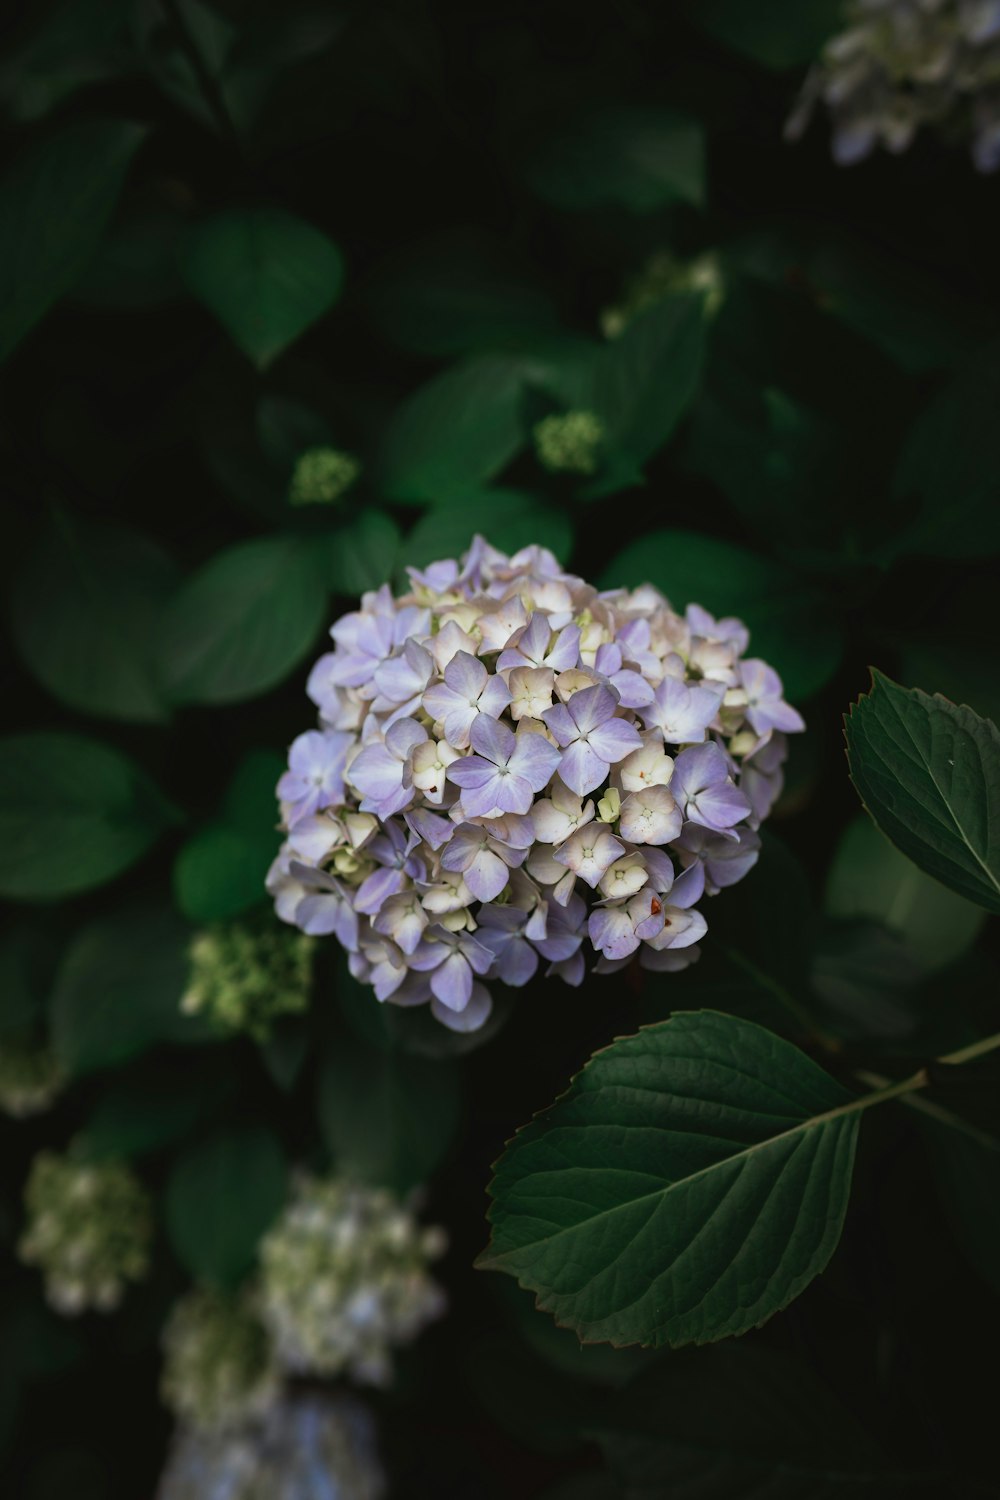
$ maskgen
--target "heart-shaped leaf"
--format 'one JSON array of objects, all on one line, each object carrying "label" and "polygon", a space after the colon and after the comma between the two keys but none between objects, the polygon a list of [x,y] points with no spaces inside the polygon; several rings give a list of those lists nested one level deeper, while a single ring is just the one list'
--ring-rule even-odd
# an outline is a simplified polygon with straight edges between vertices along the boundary
[{"label": "heart-shaped leaf", "polygon": [[254,207],[217,214],[194,230],[182,256],[181,270],[190,288],[225,327],[239,348],[263,369],[335,303],[342,281],[342,258],[335,244],[314,226],[275,207]]}]

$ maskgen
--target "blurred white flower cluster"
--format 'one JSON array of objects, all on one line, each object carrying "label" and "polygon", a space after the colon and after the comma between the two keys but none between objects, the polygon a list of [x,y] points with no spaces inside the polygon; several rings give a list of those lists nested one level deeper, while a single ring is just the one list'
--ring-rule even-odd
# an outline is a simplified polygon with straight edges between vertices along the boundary
[{"label": "blurred white flower cluster", "polygon": [[341,1181],[304,1179],[298,1184],[292,1202],[261,1244],[259,1304],[282,1367],[291,1373],[330,1376],[345,1372],[361,1383],[385,1385],[392,1374],[391,1348],[411,1341],[424,1326],[444,1312],[445,1294],[428,1274],[427,1267],[446,1247],[442,1229],[422,1226],[390,1193]]},{"label": "blurred white flower cluster", "polygon": [[267,1334],[247,1294],[229,1295],[212,1290],[194,1290],[175,1304],[163,1335],[164,1364],[160,1390],[164,1401],[177,1417],[195,1427],[207,1429],[231,1426],[267,1409],[278,1398],[280,1377]]},{"label": "blurred white flower cluster", "polygon": [[104,1312],[118,1307],[128,1283],[141,1280],[147,1269],[152,1226],[150,1204],[144,1188],[126,1165],[116,1162],[88,1162],[44,1151],[33,1161],[25,1191],[27,1225],[18,1247],[21,1260],[43,1272],[47,1299],[57,1311],[73,1315],[89,1308]]},{"label": "blurred white flower cluster", "polygon": [[374,1424],[366,1409],[350,1398],[297,1394],[286,1396],[259,1417],[236,1429],[199,1430],[188,1426],[178,1429],[159,1487],[157,1500],[381,1500],[385,1493],[385,1480],[376,1452]]},{"label": "blurred white flower cluster", "polygon": [[880,146],[894,153],[905,151],[922,125],[946,126],[971,137],[971,151],[976,168],[987,173],[1000,169],[1000,0],[852,0],[846,9],[847,28],[828,41],[820,60],[807,77],[800,99],[786,126],[786,137],[796,139],[803,134],[818,103],[828,108],[833,126],[833,156],[838,163],[850,164],[863,159]]}]

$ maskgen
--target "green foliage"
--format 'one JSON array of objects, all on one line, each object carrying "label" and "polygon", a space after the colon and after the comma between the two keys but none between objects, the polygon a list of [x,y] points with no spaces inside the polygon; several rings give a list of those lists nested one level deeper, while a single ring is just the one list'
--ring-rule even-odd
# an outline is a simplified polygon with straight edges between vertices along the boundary
[{"label": "green foliage", "polygon": [[620,552],[606,568],[602,580],[606,586],[652,582],[662,590],[677,610],[695,602],[720,616],[734,614],[748,623],[751,633],[751,651],[772,663],[780,673],[789,698],[796,702],[820,689],[837,668],[842,648],[840,633],[827,608],[790,569],[733,544],[693,532],[670,530],[651,534]]},{"label": "green foliage", "polygon": [[[825,104],[799,146],[782,141],[782,124],[825,42],[844,27],[843,0],[704,0],[624,9],[600,26],[541,6],[497,7],[484,28],[452,1],[342,8],[201,0],[60,0],[13,15],[0,87],[7,132],[0,177],[0,335],[8,737],[0,740],[0,956],[0,1240],[9,1284],[0,1299],[0,1492],[31,1500],[156,1494],[167,1430],[158,1389],[169,1309],[259,1294],[258,1249],[295,1173],[384,1184],[449,1234],[439,1278],[450,1312],[400,1356],[379,1437],[396,1491],[587,1500],[814,1500],[856,1494],[990,1497],[995,1489],[992,1392],[979,1367],[1000,1336],[996,927],[1000,908],[993,561],[1000,548],[1000,305],[995,188],[963,160],[963,128],[854,169],[832,164]],[[508,553],[538,543],[599,589],[655,583],[673,602],[742,618],[807,719],[747,879],[702,903],[709,929],[683,973],[642,969],[493,989],[494,1012],[480,1032],[449,1032],[421,1005],[380,1004],[347,974],[335,941],[276,926],[263,880],[280,843],[275,788],[290,740],[311,723],[305,673],[361,594],[465,550],[477,533]],[[68,1320],[47,1310],[39,1270],[14,1264],[34,1160],[52,1154],[75,1167],[128,1168],[152,1205],[149,1274],[117,1317]],[[66,1179],[52,1194],[66,1307],[81,1304],[70,1264],[91,1229]],[[472,1277],[488,1164],[514,1136],[497,1169],[492,1262],[515,1277]],[[303,1330],[318,1340],[330,1276],[304,1267]],[[881,671],[847,723],[851,769],[870,819],[849,788],[838,725],[874,662]],[[176,1404],[197,1421],[215,1377],[206,1366]],[[847,1158],[862,1112],[872,1114],[852,1173]],[[208,931],[207,964],[192,976],[192,940]],[[293,958],[272,970],[263,931]]]},{"label": "green foliage", "polygon": [[127,906],[82,928],[69,947],[59,967],[51,994],[50,1019],[56,1055],[68,1073],[81,1074],[119,1064],[159,1042],[193,1040],[203,1035],[203,1029],[180,1011],[187,976],[189,932],[168,907]]},{"label": "green foliage", "polygon": [[593,364],[584,405],[595,413],[604,428],[607,473],[586,490],[587,498],[598,498],[641,480],[642,467],[668,439],[696,392],[704,349],[704,308],[701,296],[679,295],[667,299],[632,321],[620,337],[610,342]]},{"label": "green foliage", "polygon": [[618,203],[636,213],[648,213],[678,200],[700,206],[704,196],[704,136],[698,121],[670,111],[631,107],[598,110],[570,124],[544,144],[529,168],[529,179],[538,194],[561,209],[582,210]]},{"label": "green foliage", "polygon": [[513,457],[524,441],[522,376],[518,361],[498,356],[483,356],[461,363],[422,386],[397,408],[383,436],[378,476],[381,492],[387,499],[408,504],[447,502],[483,485],[499,473]]},{"label": "green foliage", "polygon": [[993,723],[938,696],[932,697],[918,689],[904,689],[879,672],[873,672],[871,692],[855,703],[845,721],[851,776],[864,804],[883,832],[926,873],[990,911],[1000,912],[1000,834],[995,806],[1000,795],[1000,737]]},{"label": "green foliage", "polygon": [[817,58],[826,40],[841,27],[843,12],[840,0],[685,0],[685,8],[694,23],[729,46],[769,68],[780,70],[806,66]]},{"label": "green foliage", "polygon": [[356,1180],[404,1194],[428,1179],[448,1151],[458,1126],[460,1113],[459,1083],[453,1066],[388,1048],[371,1047],[348,1036],[338,1036],[330,1042],[318,1078],[317,1110],[320,1128],[334,1161],[335,1170]]},{"label": "green foliage", "polygon": [[261,903],[264,878],[278,848],[278,835],[275,826],[275,786],[284,768],[284,761],[269,750],[250,751],[242,760],[226,792],[218,816],[203,825],[183,844],[174,863],[173,882],[177,903],[184,915],[194,922],[207,923],[229,920]]},{"label": "green foliage", "polygon": [[969,359],[931,401],[910,430],[901,451],[893,480],[894,491],[901,497],[919,502],[919,512],[913,528],[901,538],[903,547],[938,557],[976,557],[995,554],[1000,548],[996,498],[1000,487],[1000,435],[992,418],[1000,392],[1000,345],[992,344]]},{"label": "green foliage", "polygon": [[493,545],[510,553],[532,544],[548,547],[561,561],[571,556],[573,545],[573,527],[568,515],[542,503],[531,493],[514,489],[495,488],[470,493],[447,505],[436,506],[419,519],[403,543],[402,554],[406,565],[421,568],[438,559],[459,555],[468,548],[476,531],[485,528],[486,539]]},{"label": "green foliage", "polygon": [[178,1158],[167,1181],[165,1201],[166,1224],[175,1253],[196,1280],[225,1289],[236,1287],[254,1264],[258,1242],[282,1208],[287,1191],[287,1164],[278,1140],[263,1126],[244,1126],[221,1130],[185,1150]]},{"label": "green foliage", "polygon": [[65,510],[57,510],[20,575],[12,597],[13,628],[21,654],[38,679],[55,697],[84,713],[137,722],[162,722],[168,715],[156,675],[155,654],[159,610],[177,581],[174,564],[157,544],[138,533],[100,523],[81,523]]},{"label": "green foliage", "polygon": [[326,539],[326,550],[329,561],[328,575],[334,592],[339,596],[350,597],[377,588],[392,578],[400,545],[400,531],[395,521],[382,511],[366,508],[350,523]]},{"label": "green foliage", "polygon": [[867,818],[860,818],[846,829],[830,869],[826,892],[826,909],[834,918],[863,918],[879,922],[902,938],[908,950],[927,968],[943,967],[958,958],[975,940],[986,918],[982,910],[962,897],[944,889],[895,848]]},{"label": "green foliage", "polygon": [[343,272],[340,252],[321,230],[274,206],[227,211],[210,219],[194,230],[184,249],[180,268],[192,291],[221,322],[236,344],[262,370],[330,309],[339,294]]},{"label": "green foliage", "polygon": [[243,542],[215,556],[175,592],[162,619],[160,637],[160,669],[165,689],[174,702],[224,704],[256,696],[276,686],[306,654],[316,638],[325,613],[326,593],[315,557],[307,546],[292,537],[270,536]]},{"label": "green foliage", "polygon": [[620,1345],[704,1343],[745,1332],[772,1317],[824,1269],[839,1239],[849,1192],[858,1121],[850,1095],[802,1053],[754,1024],[711,1012],[683,1013],[596,1053],[565,1095],[516,1136],[497,1165],[492,1187],[492,1239],[478,1264],[507,1272],[538,1294],[538,1304],[583,1338]]},{"label": "green foliage", "polygon": [[146,775],[119,751],[78,734],[44,732],[9,736],[0,741],[0,893],[14,898],[47,901],[73,894],[108,882],[139,859],[175,817],[175,813]]},{"label": "green foliage", "polygon": [[72,286],[94,252],[119,195],[129,164],[145,134],[141,127],[123,122],[93,120],[70,124],[40,142],[32,153],[18,161],[0,184],[0,360],[6,359],[23,337]]}]

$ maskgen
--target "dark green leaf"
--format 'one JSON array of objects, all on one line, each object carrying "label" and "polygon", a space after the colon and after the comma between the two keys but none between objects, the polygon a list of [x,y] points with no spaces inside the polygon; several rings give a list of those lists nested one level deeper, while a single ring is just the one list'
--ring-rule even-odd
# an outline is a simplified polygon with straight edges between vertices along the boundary
[{"label": "dark green leaf", "polygon": [[[609,468],[620,471],[626,480],[634,480],[645,462],[666,443],[697,389],[703,356],[705,321],[701,297],[681,295],[667,298],[632,321],[622,335],[610,342],[593,368],[593,387],[583,405],[596,413],[604,425],[609,452]],[[618,486],[600,478],[584,492],[595,498]]]},{"label": "dark green leaf", "polygon": [[371,1046],[346,1035],[332,1040],[319,1079],[318,1109],[321,1129],[339,1172],[404,1193],[426,1181],[446,1153],[458,1124],[460,1103],[457,1075],[450,1065]]},{"label": "dark green leaf", "polygon": [[181,586],[166,609],[161,625],[160,668],[165,687],[175,702],[230,703],[260,695],[279,684],[309,651],[325,617],[326,594],[312,549],[304,541],[272,535],[243,542],[217,555]]},{"label": "dark green leaf", "polygon": [[262,1126],[244,1126],[220,1131],[182,1153],[167,1181],[165,1204],[167,1227],[175,1252],[193,1277],[202,1282],[234,1288],[253,1266],[259,1241],[282,1208],[287,1192],[288,1170],[283,1150],[274,1135]]},{"label": "dark green leaf", "polygon": [[85,1126],[84,1141],[88,1157],[117,1159],[138,1156],[174,1143],[192,1129],[204,1111],[206,1100],[214,1097],[207,1079],[192,1080],[189,1061],[185,1060],[185,1078],[157,1069],[146,1069],[136,1076],[134,1071],[107,1084]]},{"label": "dark green leaf", "polygon": [[61,700],[86,713],[139,722],[161,722],[166,716],[155,672],[154,643],[160,609],[176,578],[175,567],[157,544],[135,532],[101,523],[82,524],[66,512],[58,512],[17,581],[12,596],[13,632],[24,659],[44,686]]},{"label": "dark green leaf", "polygon": [[946,1126],[927,1124],[926,1134],[934,1176],[957,1241],[971,1263],[996,1294],[1000,1296],[1000,1152],[977,1142]]},{"label": "dark green leaf", "polygon": [[58,945],[53,940],[53,933],[44,926],[24,923],[6,930],[0,938],[0,1035],[22,1035],[38,1029],[44,1019],[48,996],[58,959]]},{"label": "dark green leaf", "polygon": [[458,557],[469,547],[475,534],[481,532],[489,543],[511,554],[526,546],[535,544],[550,548],[564,565],[568,562],[573,547],[573,527],[567,515],[548,506],[529,492],[496,488],[472,493],[449,505],[434,507],[419,520],[402,545],[402,560],[408,566],[424,568],[434,561]]},{"label": "dark green leaf", "polygon": [[333,590],[339,595],[353,599],[390,581],[395,570],[400,542],[400,529],[392,518],[380,510],[365,508],[346,526],[327,539],[326,547]]},{"label": "dark green leaf", "polygon": [[598,1418],[595,1434],[611,1469],[631,1500],[659,1500],[663,1476],[670,1474],[670,1500],[815,1500],[873,1492],[895,1497],[900,1491],[877,1444],[809,1364],[742,1342],[658,1359],[609,1402]]},{"label": "dark green leaf", "polygon": [[804,67],[817,60],[824,44],[844,23],[842,0],[752,0],[685,0],[685,11],[697,25],[729,46],[771,69],[782,70]]},{"label": "dark green leaf", "polygon": [[898,934],[924,969],[942,967],[959,957],[972,944],[986,919],[982,910],[961,896],[945,890],[884,838],[869,819],[861,817],[848,827],[839,844],[827,879],[826,910],[836,918],[868,918]]},{"label": "dark green leaf", "polygon": [[253,751],[244,758],[226,795],[219,817],[194,834],[179,851],[173,870],[174,892],[181,911],[192,921],[202,923],[225,921],[239,915],[265,899],[264,879],[278,848],[275,785],[286,765],[281,757],[269,751]]},{"label": "dark green leaf", "polygon": [[1000,428],[994,419],[1000,397],[1000,344],[993,343],[976,354],[938,393],[914,423],[904,442],[893,482],[894,493],[903,498],[916,497],[922,509],[913,526],[899,534],[896,550],[917,552],[936,557],[977,558],[1000,551]]},{"label": "dark green leaf", "polygon": [[498,247],[478,233],[464,232],[405,253],[378,276],[366,299],[381,332],[398,345],[429,356],[445,358],[519,346],[521,342],[555,327],[554,312],[543,293],[526,281]]},{"label": "dark green leaf", "polygon": [[13,167],[0,184],[0,358],[5,360],[17,344],[57,299],[71,288],[95,249],[117,201],[129,163],[145,134],[142,128],[121,121],[94,121],[71,124],[44,140]]},{"label": "dark green leaf", "polygon": [[308,1058],[309,1033],[299,1017],[277,1022],[267,1037],[259,1043],[261,1057],[268,1072],[276,1085],[286,1093],[294,1087]]},{"label": "dark green leaf", "polygon": [[752,1023],[709,1011],[675,1015],[594,1055],[563,1096],[516,1135],[499,1161],[491,1187],[492,1239],[478,1264],[511,1274],[538,1295],[539,1306],[587,1340],[660,1346],[711,1342],[760,1325],[791,1302],[825,1267],[839,1240],[850,1187],[858,1118],[850,1095],[795,1047]]},{"label": "dark green leaf", "polygon": [[396,410],[383,437],[379,474],[383,495],[398,502],[443,504],[476,490],[500,472],[514,456],[524,441],[521,365],[515,359],[498,356],[486,356],[462,362],[421,387]]},{"label": "dark green leaf", "polygon": [[938,696],[902,687],[874,670],[871,691],[852,706],[845,723],[851,777],[866,807],[884,834],[925,872],[963,896],[992,911],[1000,911],[1000,735],[993,723]]},{"label": "dark green leaf", "polygon": [[118,751],[80,735],[43,732],[5,737],[0,742],[0,894],[21,899],[49,900],[73,894],[110,881],[140,857],[176,815],[144,773]]},{"label": "dark green leaf", "polygon": [[564,129],[546,144],[530,167],[529,178],[536,191],[548,201],[564,209],[590,209],[612,204],[621,205],[637,213],[648,213],[671,202],[684,201],[700,207],[704,196],[704,141],[701,125],[692,118],[661,109],[624,106],[600,110]]},{"label": "dark green leaf", "polygon": [[319,229],[274,206],[227,211],[208,220],[194,231],[182,255],[181,271],[195,295],[213,312],[243,352],[262,369],[326,312],[338,297],[342,278],[342,260],[339,250]]},{"label": "dark green leaf", "polygon": [[828,680],[841,660],[842,634],[829,606],[792,570],[731,543],[683,530],[654,532],[625,548],[605,570],[602,581],[605,587],[634,586],[651,581],[667,595],[675,609],[681,610],[694,601],[719,616],[738,615],[751,629],[751,652],[764,658],[781,673],[787,695],[793,700],[808,697]]},{"label": "dark green leaf", "polygon": [[203,1025],[181,1013],[181,1003],[188,977],[188,929],[167,909],[142,906],[124,909],[84,927],[69,948],[57,974],[51,1000],[50,1021],[54,1048],[61,1064],[74,1075],[122,1063],[157,1042],[195,1040],[205,1035]]}]

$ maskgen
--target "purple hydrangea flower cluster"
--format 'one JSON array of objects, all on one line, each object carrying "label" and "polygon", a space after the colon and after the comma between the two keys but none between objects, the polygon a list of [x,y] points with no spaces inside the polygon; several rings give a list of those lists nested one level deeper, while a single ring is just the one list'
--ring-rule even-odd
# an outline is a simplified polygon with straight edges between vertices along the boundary
[{"label": "purple hydrangea flower cluster", "polygon": [[321,726],[297,737],[277,789],[286,837],[267,881],[280,917],[311,935],[334,934],[349,955],[351,972],[384,1002],[429,1006],[440,1021],[459,1032],[479,1028],[491,1013],[490,981],[522,986],[541,968],[577,986],[593,954],[598,972],[613,972],[637,955],[647,968],[676,971],[695,959],[707,924],[696,903],[741,879],[758,858],[758,829],[781,789],[786,734],[804,728],[800,715],[783,701],[781,679],[765,662],[745,656],[749,633],[737,618],[716,619],[694,604],[679,616],[654,587],[601,592],[561,569],[551,552],[531,546],[509,557],[477,537],[465,557],[409,571],[411,591],[398,600],[385,585],[331,627],[334,649],[318,660],[307,683]]}]

